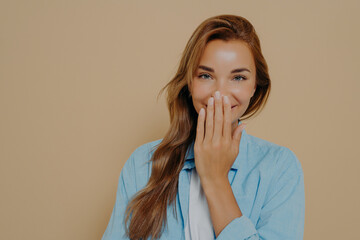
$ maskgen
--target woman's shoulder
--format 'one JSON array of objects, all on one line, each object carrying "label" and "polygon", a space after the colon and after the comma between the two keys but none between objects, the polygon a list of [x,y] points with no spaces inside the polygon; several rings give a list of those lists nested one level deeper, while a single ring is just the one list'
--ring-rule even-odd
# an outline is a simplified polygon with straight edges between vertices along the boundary
[{"label": "woman's shoulder", "polygon": [[159,144],[161,143],[162,139],[158,139],[158,140],[151,141],[146,143],[144,143],[135,148],[135,149],[131,154],[129,158],[126,162],[125,165],[129,165],[130,164],[134,166],[135,167],[140,167],[147,164],[150,160],[154,152]]},{"label": "woman's shoulder", "polygon": [[142,144],[135,149],[125,163],[121,171],[125,182],[128,184],[135,184],[134,190],[137,191],[145,186],[150,176],[151,172],[151,167],[152,165],[150,160],[154,151],[158,145],[163,139],[159,139],[154,141],[153,141]]},{"label": "woman's shoulder", "polygon": [[135,149],[131,155],[131,157],[136,158],[137,161],[146,160],[146,159],[149,160],[159,144],[161,143],[162,139],[159,139],[152,141],[142,144]]},{"label": "woman's shoulder", "polygon": [[259,163],[267,168],[273,168],[286,169],[291,168],[295,171],[302,172],[301,164],[295,153],[289,147],[283,146],[255,136],[247,134],[247,143],[248,155],[251,155],[255,165]]}]

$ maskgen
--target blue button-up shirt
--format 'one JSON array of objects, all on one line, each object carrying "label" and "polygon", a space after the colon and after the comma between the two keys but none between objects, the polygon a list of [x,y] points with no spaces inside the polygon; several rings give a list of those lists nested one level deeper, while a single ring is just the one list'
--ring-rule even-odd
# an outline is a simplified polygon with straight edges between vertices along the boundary
[{"label": "blue button-up shirt", "polygon": [[[250,135],[243,129],[239,149],[239,153],[228,174],[228,179],[231,185],[232,190],[243,216],[232,220],[221,232],[216,239],[221,240],[253,240],[257,239],[276,240],[303,240],[305,208],[304,187],[304,179],[301,164],[293,152],[287,148]],[[126,162],[120,174],[116,196],[116,200],[108,226],[101,240],[118,240],[129,239],[124,236],[125,231],[124,224],[125,209],[130,199],[140,190],[145,187],[151,174],[151,165],[150,159],[154,149],[161,139],[143,145],[137,148]],[[161,240],[185,240],[184,231],[188,217],[189,201],[189,189],[190,185],[188,174],[195,166],[194,160],[193,143],[187,151],[186,160],[179,176],[178,193],[176,199],[177,220],[172,212],[172,206],[168,206],[167,213],[167,227],[161,236]]]}]

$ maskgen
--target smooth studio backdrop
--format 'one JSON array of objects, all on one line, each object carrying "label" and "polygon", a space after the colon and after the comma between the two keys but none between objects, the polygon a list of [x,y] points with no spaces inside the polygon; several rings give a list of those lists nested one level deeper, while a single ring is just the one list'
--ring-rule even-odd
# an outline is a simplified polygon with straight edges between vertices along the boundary
[{"label": "smooth studio backdrop", "polygon": [[247,133],[287,147],[294,151],[301,162],[305,177],[306,214],[304,239],[353,239],[358,237],[360,196],[359,97],[360,86],[359,75],[360,64],[359,1],[309,1],[229,1],[127,1],[113,0],[83,1],[77,0],[39,1],[0,0],[0,239],[13,240],[23,239],[82,240],[100,239],[108,223],[115,200],[118,178],[123,165],[135,148],[146,142],[162,138],[170,124],[164,96],[156,100],[158,92],[173,76],[187,41],[194,30],[206,18],[221,14],[235,14],[243,16],[251,21],[259,35],[264,55],[268,62],[272,84],[272,91],[267,106],[256,118],[247,121]]}]

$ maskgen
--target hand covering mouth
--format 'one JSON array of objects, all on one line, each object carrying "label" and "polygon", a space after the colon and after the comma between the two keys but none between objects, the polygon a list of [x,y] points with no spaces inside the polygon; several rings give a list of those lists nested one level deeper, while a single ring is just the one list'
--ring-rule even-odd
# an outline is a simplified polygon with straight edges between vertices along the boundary
[{"label": "hand covering mouth", "polygon": [[[232,108],[231,109],[237,106],[238,105],[234,105],[230,107]],[[207,105],[205,105],[205,108],[207,108]]]}]

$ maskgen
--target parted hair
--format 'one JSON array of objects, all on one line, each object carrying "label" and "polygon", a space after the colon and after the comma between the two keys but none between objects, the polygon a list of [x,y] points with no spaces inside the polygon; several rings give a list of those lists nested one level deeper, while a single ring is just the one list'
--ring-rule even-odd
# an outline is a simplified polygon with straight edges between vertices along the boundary
[{"label": "parted hair", "polygon": [[256,89],[247,109],[240,120],[248,119],[261,110],[267,101],[270,92],[271,84],[266,61],[262,54],[259,39],[252,24],[245,18],[234,15],[218,15],[207,19],[198,26],[189,39],[183,53],[176,74],[161,90],[159,94],[166,90],[167,94],[167,104],[170,116],[170,127],[161,142],[154,148],[154,152],[150,160],[152,164],[151,176],[145,187],[134,195],[127,205],[125,216],[125,223],[126,233],[129,238],[134,240],[143,239],[159,239],[167,222],[167,207],[173,205],[173,212],[176,218],[176,198],[178,187],[178,178],[184,164],[187,150],[195,139],[197,120],[198,115],[194,108],[188,87],[193,79],[201,57],[208,42],[215,39],[220,39],[225,41],[234,40],[245,42],[251,51],[254,59],[256,70]]}]

